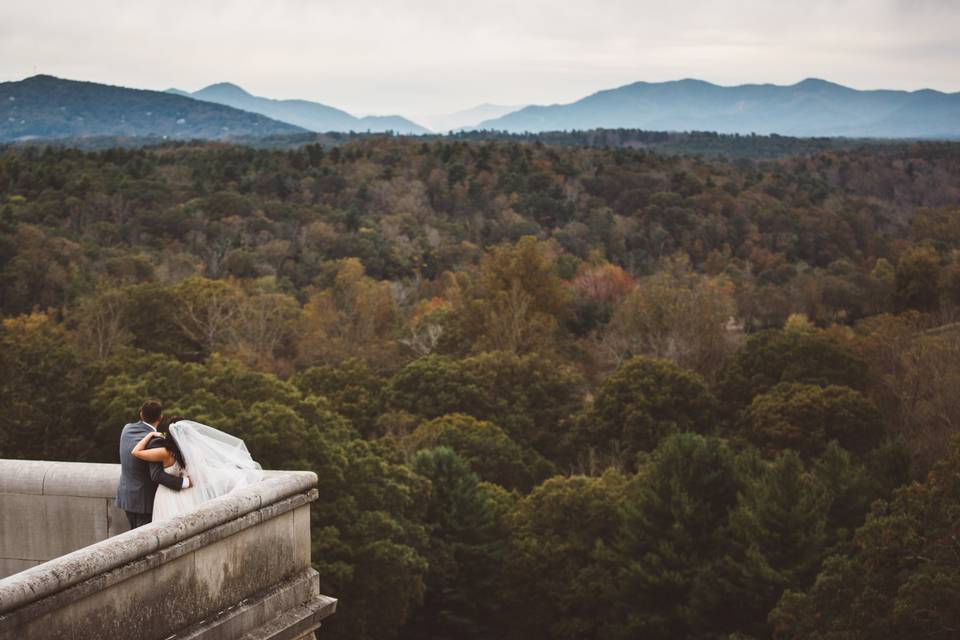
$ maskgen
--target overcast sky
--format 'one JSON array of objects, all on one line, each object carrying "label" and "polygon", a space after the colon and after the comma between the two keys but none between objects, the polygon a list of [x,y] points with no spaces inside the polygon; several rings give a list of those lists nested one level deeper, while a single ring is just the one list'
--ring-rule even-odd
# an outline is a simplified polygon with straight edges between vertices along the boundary
[{"label": "overcast sky", "polygon": [[486,102],[512,105],[565,103],[598,90],[641,80],[660,81],[692,77],[723,84],[758,82],[791,84],[807,77],[820,77],[858,88],[928,88],[960,92],[960,0],[738,0],[571,0],[481,1],[405,0],[0,0],[0,81],[21,79],[36,73],[150,89],[178,88],[193,91],[218,81],[233,81],[259,96],[314,99],[361,115],[395,113],[411,116],[455,111]]}]

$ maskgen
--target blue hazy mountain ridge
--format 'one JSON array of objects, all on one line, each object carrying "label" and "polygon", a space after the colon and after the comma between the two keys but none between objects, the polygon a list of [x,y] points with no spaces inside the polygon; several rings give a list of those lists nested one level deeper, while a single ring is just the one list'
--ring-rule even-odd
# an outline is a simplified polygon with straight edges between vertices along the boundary
[{"label": "blue hazy mountain ridge", "polygon": [[467,131],[475,129],[479,122],[494,119],[521,109],[527,105],[503,105],[484,103],[474,107],[451,113],[429,116],[421,116],[422,120],[435,132],[442,133],[453,131]]},{"label": "blue hazy mountain ridge", "polygon": [[598,92],[572,103],[546,106],[530,106],[500,117],[482,122],[476,129],[501,130],[518,133],[601,128],[631,128],[662,131],[714,131],[719,133],[774,134],[805,137],[810,136],[885,137],[896,138],[960,138],[960,93],[944,93],[928,89],[916,91],[880,90],[861,91],[819,79],[808,79],[793,85],[754,84],[726,87],[699,80],[686,79],[659,83],[638,82],[617,88]]},{"label": "blue hazy mountain ridge", "polygon": [[356,131],[360,132],[367,131],[376,132],[393,131],[399,134],[428,134],[429,130],[405,118],[398,116],[375,116],[357,117],[339,109],[320,103],[299,99],[277,100],[253,95],[236,85],[224,82],[211,85],[193,93],[189,93],[175,89],[167,91],[203,101],[221,104],[263,115],[273,119],[292,124],[314,132],[336,131],[341,132]]},{"label": "blue hazy mountain ridge", "polygon": [[302,128],[257,114],[218,104],[203,102],[166,92],[145,90],[57,78],[49,75],[37,75],[18,81],[0,83],[0,141],[93,137],[97,136],[138,137],[155,136],[182,139],[224,139],[239,136],[283,135],[304,132]]}]

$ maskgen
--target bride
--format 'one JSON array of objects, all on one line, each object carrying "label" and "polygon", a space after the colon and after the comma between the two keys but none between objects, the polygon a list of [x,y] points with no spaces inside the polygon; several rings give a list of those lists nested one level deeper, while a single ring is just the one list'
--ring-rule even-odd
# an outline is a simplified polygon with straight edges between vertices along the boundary
[{"label": "bride", "polygon": [[[147,434],[132,450],[133,455],[143,460],[163,463],[166,472],[175,475],[189,475],[190,488],[180,491],[174,491],[162,485],[158,487],[154,501],[152,518],[154,522],[175,516],[193,510],[203,502],[239,489],[262,479],[261,466],[253,460],[242,440],[219,430],[197,422],[181,419],[170,424],[167,436],[155,431]],[[155,437],[160,443],[148,446]]]}]

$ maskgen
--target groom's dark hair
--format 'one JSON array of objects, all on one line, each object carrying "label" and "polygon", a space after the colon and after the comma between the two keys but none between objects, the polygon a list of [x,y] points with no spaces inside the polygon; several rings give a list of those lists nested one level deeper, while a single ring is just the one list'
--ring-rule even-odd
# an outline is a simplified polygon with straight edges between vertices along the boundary
[{"label": "groom's dark hair", "polygon": [[142,419],[146,422],[151,424],[158,421],[162,415],[162,405],[158,400],[150,399],[144,402],[141,408]]}]

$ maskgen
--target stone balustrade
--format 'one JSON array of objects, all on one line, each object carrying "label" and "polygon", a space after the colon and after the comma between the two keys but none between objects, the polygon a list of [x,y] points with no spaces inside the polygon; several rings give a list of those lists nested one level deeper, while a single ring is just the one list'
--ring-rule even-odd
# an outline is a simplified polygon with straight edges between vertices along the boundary
[{"label": "stone balustrade", "polygon": [[323,619],[335,611],[336,600],[319,594],[318,576],[310,564],[310,503],[317,498],[316,475],[309,472],[267,472],[264,481],[204,504],[192,512],[128,532],[125,514],[112,505],[120,470],[119,465],[38,461],[0,460],[0,595],[0,640],[134,638],[141,640],[183,638],[199,639],[310,638]]}]

